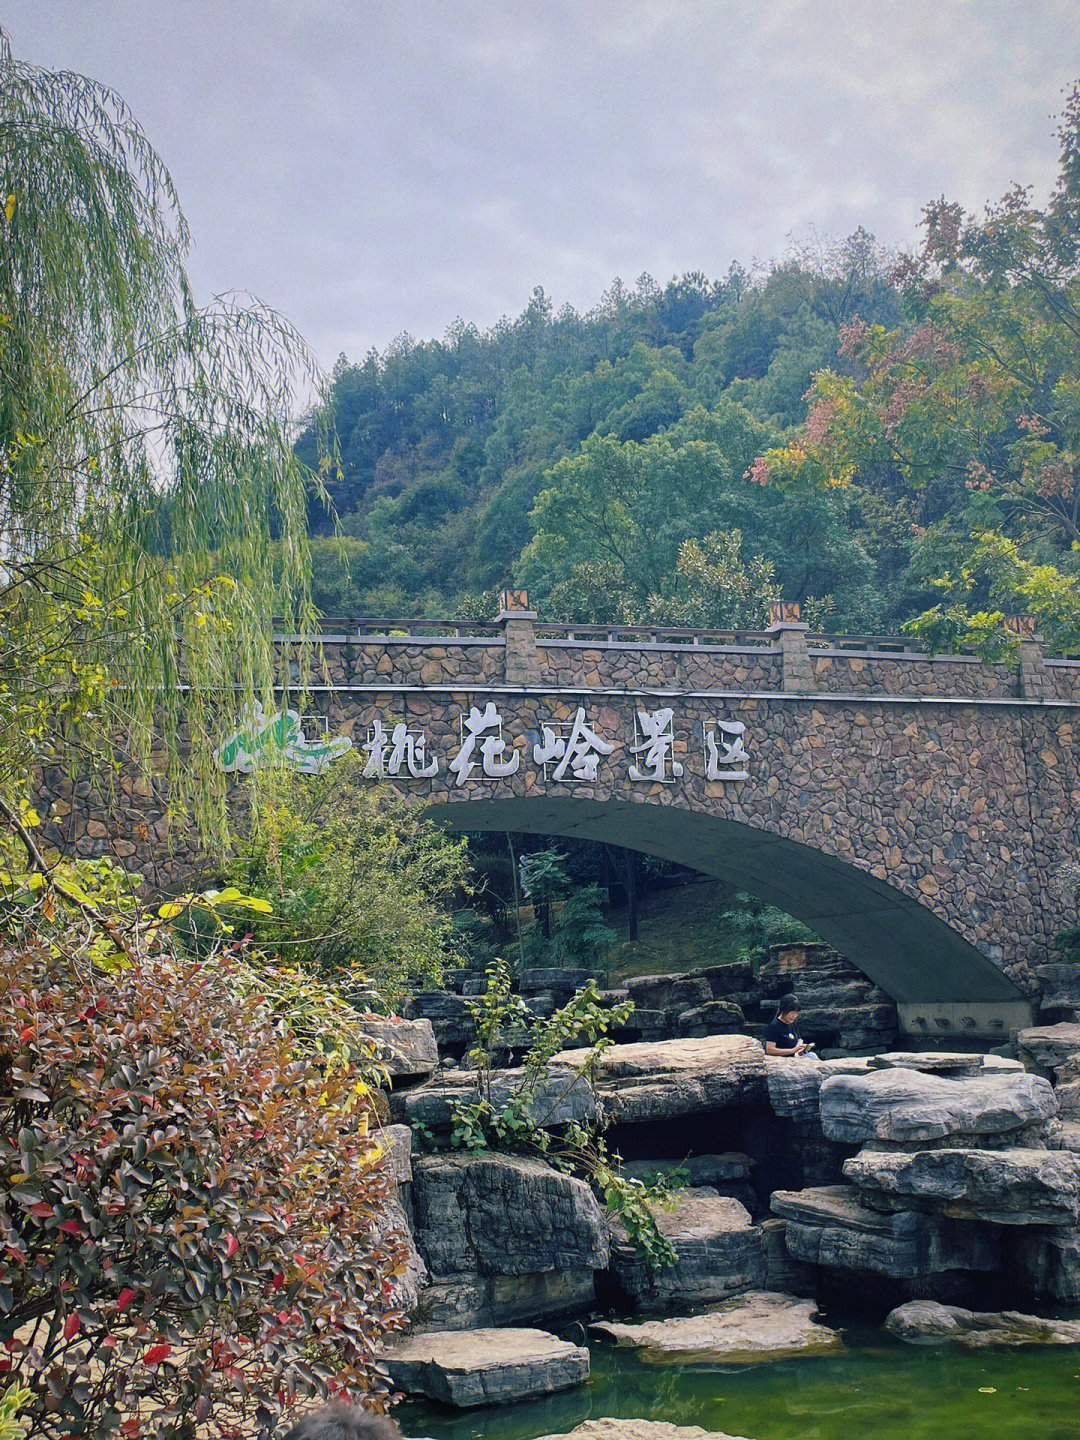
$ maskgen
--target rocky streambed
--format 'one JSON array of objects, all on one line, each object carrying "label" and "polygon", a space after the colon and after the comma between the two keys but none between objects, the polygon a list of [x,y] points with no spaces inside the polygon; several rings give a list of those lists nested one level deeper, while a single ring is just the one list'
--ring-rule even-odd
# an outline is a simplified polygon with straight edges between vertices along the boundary
[{"label": "rocky streambed", "polygon": [[[641,1177],[678,1165],[691,1181],[659,1219],[678,1263],[650,1272],[586,1184],[535,1158],[449,1150],[451,1101],[467,1092],[468,1075],[438,1066],[431,1023],[425,1018],[385,1025],[379,1038],[394,1076],[389,1130],[399,1191],[395,1213],[412,1236],[413,1262],[401,1284],[411,1332],[386,1349],[385,1363],[403,1390],[477,1413],[510,1399],[553,1406],[560,1394],[596,1395],[597,1371],[688,1375],[775,1372],[799,1365],[799,1387],[818,1366],[851,1362],[844,1324],[832,1324],[838,1294],[857,1295],[864,1319],[889,1320],[890,1333],[872,1332],[889,1354],[986,1354],[987,1345],[1073,1346],[1080,1343],[1080,1326],[1058,1323],[1061,1306],[1080,1306],[1080,1125],[1071,1118],[1080,1067],[1080,1025],[1066,1023],[1018,1033],[1009,1054],[887,1052],[869,1057],[770,1059],[752,1035],[720,1034],[618,1044],[603,1053],[589,1083],[576,1074],[580,1052],[555,1056],[542,1104],[565,1121],[605,1112],[611,1145]],[[516,1082],[509,1069],[492,1077],[495,1092]],[[428,1137],[425,1154],[413,1147],[414,1124]],[[1064,1363],[1080,1372],[1080,1352]]]}]

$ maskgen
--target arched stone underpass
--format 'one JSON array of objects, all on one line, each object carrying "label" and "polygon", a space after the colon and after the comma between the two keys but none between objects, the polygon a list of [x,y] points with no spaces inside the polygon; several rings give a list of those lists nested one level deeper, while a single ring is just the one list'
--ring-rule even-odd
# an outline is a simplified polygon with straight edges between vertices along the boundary
[{"label": "arched stone underpass", "polygon": [[674,807],[631,801],[544,797],[456,801],[449,797],[430,809],[439,822],[452,830],[509,832],[602,842],[682,864],[750,891],[805,923],[896,1000],[906,1029],[919,1033],[992,1033],[1030,1021],[1030,1007],[1019,990],[993,963],[924,906],[857,867],[808,846],[738,822]]}]

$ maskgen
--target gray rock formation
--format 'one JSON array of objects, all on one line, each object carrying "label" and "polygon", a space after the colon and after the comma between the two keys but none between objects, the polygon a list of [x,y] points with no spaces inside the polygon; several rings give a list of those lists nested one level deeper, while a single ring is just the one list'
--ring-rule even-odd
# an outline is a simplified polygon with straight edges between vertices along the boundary
[{"label": "gray rock formation", "polygon": [[750,1292],[696,1315],[632,1323],[594,1322],[589,1331],[615,1341],[618,1345],[639,1348],[647,1358],[667,1359],[684,1363],[724,1361],[758,1362],[802,1354],[814,1354],[843,1349],[839,1333],[815,1321],[816,1303],[778,1292]]},{"label": "gray rock formation", "polygon": [[814,1187],[797,1192],[776,1191],[771,1198],[773,1212],[786,1221],[786,1247],[791,1256],[806,1263],[854,1271],[870,1272],[901,1279],[915,1279],[953,1270],[994,1271],[1000,1264],[999,1250],[988,1227],[956,1223],[913,1211],[878,1212],[859,1203],[858,1192],[851,1186]]},{"label": "gray rock formation", "polygon": [[932,1052],[889,1052],[867,1058],[867,1070],[888,1069],[908,1069],[957,1078],[1020,1071],[1024,1068],[1020,1061],[988,1054],[960,1052]]},{"label": "gray rock formation", "polygon": [[1055,1025],[1022,1029],[1016,1034],[1016,1044],[1021,1060],[1043,1070],[1054,1069],[1080,1052],[1080,1024],[1063,1022]]},{"label": "gray rock formation", "polygon": [[595,1298],[594,1271],[575,1269],[519,1275],[482,1275],[474,1271],[429,1283],[419,1291],[413,1318],[426,1331],[466,1330],[482,1327],[528,1323],[549,1317],[583,1311],[591,1306]]},{"label": "gray rock formation", "polygon": [[[598,1059],[596,1090],[607,1115],[617,1122],[640,1122],[705,1112],[726,1105],[747,1103],[764,1097],[765,1056],[760,1043],[745,1036],[715,1036],[650,1043],[620,1044],[607,1049]],[[584,1060],[586,1051],[563,1051],[553,1058],[556,1065],[580,1066]]]},{"label": "gray rock formation", "polygon": [[699,974],[681,973],[675,974],[645,976],[629,979],[624,983],[630,998],[641,1009],[679,1013],[694,1006],[698,1006],[714,999],[708,979]]},{"label": "gray rock formation", "polygon": [[916,1344],[956,1343],[967,1347],[1012,1346],[1032,1344],[1080,1345],[1080,1321],[1051,1320],[1015,1312],[974,1312],[925,1300],[915,1300],[892,1310],[885,1322],[885,1328],[903,1340]]},{"label": "gray rock formation", "polygon": [[380,1139],[385,1147],[387,1155],[387,1163],[391,1171],[395,1183],[399,1186],[409,1184],[412,1178],[411,1156],[412,1152],[412,1131],[406,1124],[387,1125],[380,1131]]},{"label": "gray rock formation", "polygon": [[675,1027],[678,1036],[695,1037],[717,1034],[737,1034],[745,1028],[745,1017],[739,1005],[729,1000],[711,1000],[705,1003],[683,1011],[676,1016]]},{"label": "gray rock formation", "polygon": [[413,1162],[413,1195],[416,1241],[435,1280],[470,1272],[492,1275],[522,1275],[550,1271],[606,1268],[610,1252],[604,1213],[586,1182],[564,1175],[540,1161],[504,1155],[484,1153],[419,1156]]},{"label": "gray rock formation", "polygon": [[631,1244],[621,1220],[614,1216],[609,1222],[611,1233],[611,1268],[638,1308],[650,1308],[675,1303],[692,1304],[713,1302],[743,1290],[763,1286],[767,1269],[760,1228],[754,1225],[747,1210],[740,1203],[709,1188],[687,1188],[677,1192],[672,1208],[657,1207],[654,1213],[659,1230],[671,1243],[677,1256],[677,1264],[651,1271]]},{"label": "gray rock formation", "polygon": [[783,1118],[806,1120],[817,1120],[819,1115],[819,1092],[828,1072],[819,1058],[812,1054],[795,1057],[765,1056],[765,1076],[769,1100],[774,1113]]},{"label": "gray rock formation", "polygon": [[[469,1104],[476,1096],[476,1075],[472,1070],[443,1070],[426,1083],[391,1097],[391,1111],[412,1125],[420,1123],[437,1133],[450,1131],[454,1104]],[[527,1111],[534,1123],[545,1125],[565,1124],[569,1120],[593,1119],[597,1112],[596,1098],[587,1082],[572,1068],[553,1065],[536,1083]],[[492,1103],[498,1107],[519,1091],[523,1075],[521,1068],[490,1071],[489,1081]]]},{"label": "gray rock formation", "polygon": [[1040,1077],[1021,1072],[1009,1072],[959,1079],[951,1079],[907,1069],[883,1069],[862,1075],[832,1075],[823,1082],[819,1097],[822,1128],[827,1138],[852,1144],[876,1140],[910,1145],[937,1139],[976,1139],[981,1136],[1001,1136],[1041,1124],[1056,1115],[1057,1105],[1050,1085]]},{"label": "gray rock formation", "polygon": [[438,1066],[438,1051],[434,1032],[430,1019],[406,1019],[392,1017],[384,1019],[363,1019],[356,1022],[358,1028],[374,1046],[374,1060],[386,1069],[391,1079],[419,1079],[432,1074]]},{"label": "gray rock formation", "polygon": [[861,1189],[860,1199],[871,1207],[895,1209],[928,1208],[941,1215],[1005,1225],[1077,1225],[1080,1220],[1080,1156],[1060,1151],[1017,1149],[987,1150],[941,1149],[908,1153],[867,1148],[844,1163],[844,1174]]},{"label": "gray rock formation", "polygon": [[458,995],[441,990],[419,992],[406,1003],[404,1010],[407,1019],[428,1019],[431,1023],[434,1035],[440,1050],[463,1047],[471,1043],[475,1035],[475,1028],[471,1013],[465,1000]]},{"label": "gray rock formation", "polygon": [[1065,1305],[1080,1305],[1080,1228],[1061,1228],[1050,1230],[1033,1229],[1019,1235],[1016,1255],[1027,1281],[1035,1293]]},{"label": "gray rock formation", "polygon": [[1033,967],[1042,989],[1042,1010],[1080,1010],[1080,964],[1060,962]]},{"label": "gray rock formation", "polygon": [[721,1188],[725,1185],[748,1181],[754,1162],[746,1155],[738,1151],[716,1154],[691,1155],[682,1160],[647,1160],[626,1162],[623,1166],[624,1174],[648,1184],[676,1170],[684,1174],[688,1185]]},{"label": "gray rock formation", "polygon": [[411,1394],[422,1394],[443,1403],[463,1408],[498,1404],[545,1395],[585,1383],[589,1374],[589,1351],[537,1329],[482,1329],[445,1333],[414,1335],[384,1349],[380,1355],[395,1385]]}]

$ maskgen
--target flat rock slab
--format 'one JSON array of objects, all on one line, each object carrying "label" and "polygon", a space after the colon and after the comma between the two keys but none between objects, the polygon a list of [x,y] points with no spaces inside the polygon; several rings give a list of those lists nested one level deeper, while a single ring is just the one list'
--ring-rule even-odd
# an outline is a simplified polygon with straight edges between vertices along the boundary
[{"label": "flat rock slab", "polygon": [[572,1431],[562,1435],[539,1437],[539,1440],[743,1440],[743,1437],[733,1437],[721,1432],[708,1431],[696,1426],[680,1426],[669,1422],[624,1418],[600,1418],[583,1422]]},{"label": "flat rock slab", "polygon": [[908,1144],[940,1139],[975,1138],[985,1135],[1001,1135],[1043,1124],[1058,1112],[1052,1087],[1043,1078],[1020,1071],[953,1079],[908,1069],[882,1069],[862,1075],[832,1075],[822,1083],[819,1100],[822,1128],[827,1139],[848,1143],[861,1143],[876,1140]]},{"label": "flat rock slab", "polygon": [[1020,1061],[998,1056],[960,1052],[889,1052],[867,1058],[869,1070],[902,1068],[955,1077],[969,1077],[984,1074],[1022,1071],[1024,1067]]},{"label": "flat rock slab", "polygon": [[914,1279],[953,1270],[994,1271],[1001,1261],[989,1227],[945,1220],[917,1211],[879,1211],[861,1204],[855,1187],[839,1185],[804,1189],[797,1192],[775,1191],[770,1199],[774,1213],[786,1221],[785,1245],[790,1256],[806,1263],[853,1271],[863,1271],[903,1279]]},{"label": "flat rock slab", "polygon": [[395,1385],[408,1393],[419,1394],[461,1408],[492,1405],[545,1395],[585,1383],[589,1374],[589,1351],[538,1329],[483,1329],[416,1335],[380,1352]]},{"label": "flat rock slab", "polygon": [[431,1075],[438,1066],[438,1052],[435,1034],[430,1019],[405,1019],[394,1017],[385,1019],[359,1019],[355,1026],[373,1044],[375,1061],[384,1067],[391,1078],[416,1079]]},{"label": "flat rock slab", "polygon": [[974,1312],[925,1300],[918,1300],[904,1304],[891,1312],[885,1322],[885,1328],[903,1340],[916,1344],[935,1344],[950,1342],[970,1347],[1033,1345],[1080,1345],[1080,1321],[1052,1320],[1016,1312]]},{"label": "flat rock slab", "polygon": [[[765,1057],[761,1043],[746,1036],[724,1035],[615,1045],[602,1053],[596,1067],[596,1090],[609,1117],[616,1122],[638,1122],[701,1113],[733,1103],[747,1103],[764,1097]],[[585,1061],[588,1051],[573,1050],[557,1053],[552,1064],[579,1068]]]},{"label": "flat rock slab", "polygon": [[765,1077],[770,1105],[777,1116],[790,1119],[817,1119],[819,1112],[819,1092],[828,1072],[823,1063],[816,1055],[810,1054],[796,1057],[765,1056]]},{"label": "flat rock slab", "polygon": [[[395,1100],[401,1115],[410,1125],[420,1123],[437,1132],[450,1130],[452,1124],[454,1106],[470,1104],[476,1097],[476,1073],[471,1071],[454,1069],[442,1072],[425,1083],[405,1092]],[[582,1121],[595,1118],[597,1111],[596,1098],[586,1080],[574,1070],[566,1067],[552,1067],[535,1084],[528,1110],[530,1117],[538,1124],[564,1124],[572,1120]],[[492,1103],[497,1107],[505,1103],[521,1088],[524,1072],[518,1068],[492,1070],[489,1080]]]},{"label": "flat rock slab", "polygon": [[1006,1225],[1077,1225],[1080,1214],[1080,1156],[1065,1151],[1018,1149],[991,1150],[941,1149],[908,1153],[867,1148],[844,1163],[844,1175],[865,1192],[862,1198],[874,1207],[927,1208],[943,1216]]},{"label": "flat rock slab", "polygon": [[736,1292],[763,1285],[766,1274],[766,1261],[760,1228],[754,1225],[744,1205],[709,1188],[687,1188],[677,1192],[672,1208],[657,1206],[654,1212],[658,1229],[669,1240],[678,1258],[675,1265],[651,1271],[631,1244],[622,1223],[615,1217],[610,1222],[612,1242],[611,1266],[625,1289],[641,1307],[674,1303],[705,1303],[722,1299]]},{"label": "flat rock slab", "polygon": [[1021,1058],[1042,1068],[1050,1069],[1062,1064],[1071,1056],[1080,1052],[1080,1024],[1062,1022],[1051,1026],[1031,1027],[1017,1032],[1016,1042]]},{"label": "flat rock slab", "polygon": [[779,1292],[753,1291],[696,1315],[634,1323],[594,1322],[589,1331],[615,1341],[618,1345],[640,1349],[645,1360],[709,1363],[717,1359],[750,1363],[802,1355],[810,1355],[843,1349],[839,1333],[815,1321],[816,1303]]}]

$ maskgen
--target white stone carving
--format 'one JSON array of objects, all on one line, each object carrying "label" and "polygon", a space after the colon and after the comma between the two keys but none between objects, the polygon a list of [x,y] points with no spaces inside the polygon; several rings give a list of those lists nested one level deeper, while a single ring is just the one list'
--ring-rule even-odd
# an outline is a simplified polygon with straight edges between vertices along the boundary
[{"label": "white stone carving", "polygon": [[429,761],[426,752],[426,737],[424,732],[415,730],[403,721],[397,722],[389,735],[380,718],[376,717],[368,733],[368,739],[362,748],[368,755],[362,774],[368,778],[400,775],[403,764],[412,778],[431,778],[438,772],[438,756],[432,756]]},{"label": "white stone carving", "polygon": [[745,723],[737,721],[718,721],[703,723],[706,780],[744,780],[749,778],[749,755],[744,745]]},{"label": "white stone carving", "polygon": [[673,711],[669,706],[655,711],[636,710],[636,742],[630,748],[631,754],[638,757],[638,763],[630,765],[629,774],[630,780],[669,783],[683,774],[683,765],[674,759],[673,752],[674,744]]},{"label": "white stone carving", "polygon": [[502,736],[502,716],[490,700],[482,712],[475,706],[470,707],[469,714],[460,716],[461,747],[448,767],[455,775],[455,785],[462,786],[472,773],[476,762],[472,759],[479,737],[484,736],[480,743],[483,774],[490,778],[504,778],[515,773],[519,767],[521,756],[520,751],[512,750],[510,759],[502,759],[508,746]]},{"label": "white stone carving", "polygon": [[596,781],[597,769],[600,759],[612,753],[615,744],[603,740],[587,722],[585,708],[578,706],[573,723],[553,721],[542,725],[542,741],[533,745],[533,756],[535,763],[543,767],[545,780],[580,782]]}]

